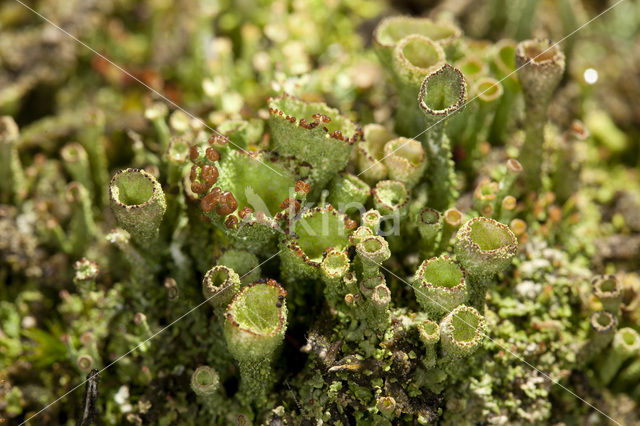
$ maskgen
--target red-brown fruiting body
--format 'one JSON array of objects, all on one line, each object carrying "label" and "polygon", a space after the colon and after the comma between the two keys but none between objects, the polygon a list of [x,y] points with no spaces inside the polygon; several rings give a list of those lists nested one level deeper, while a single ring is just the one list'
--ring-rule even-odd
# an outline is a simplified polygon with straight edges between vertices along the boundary
[{"label": "red-brown fruiting body", "polygon": [[220,199],[220,205],[216,209],[216,213],[222,216],[225,216],[232,213],[236,210],[238,205],[237,201],[233,195],[230,191],[226,191],[221,194]]},{"label": "red-brown fruiting body", "polygon": [[190,159],[192,162],[196,162],[199,156],[199,153],[198,148],[196,145],[192,145],[189,150]]},{"label": "red-brown fruiting body", "polygon": [[192,182],[191,185],[191,191],[197,194],[201,194],[205,192],[208,188],[205,185],[205,184],[197,182]]},{"label": "red-brown fruiting body", "polygon": [[201,175],[202,179],[206,182],[209,187],[216,183],[219,175],[218,169],[213,165],[203,165],[201,171]]},{"label": "red-brown fruiting body", "polygon": [[220,158],[220,154],[212,147],[208,147],[205,152],[206,156],[209,161],[214,162],[218,161]]},{"label": "red-brown fruiting body", "polygon": [[238,223],[238,219],[236,216],[232,215],[231,215],[227,217],[225,221],[225,226],[230,229],[234,228],[237,224]]},{"label": "red-brown fruiting body", "polygon": [[245,206],[239,211],[238,215],[241,219],[245,217],[247,215],[253,213],[253,209],[247,206]]},{"label": "red-brown fruiting body", "polygon": [[301,180],[298,180],[295,185],[295,188],[294,188],[296,192],[302,192],[306,194],[308,194],[309,193],[311,188],[310,184]]},{"label": "red-brown fruiting body", "polygon": [[299,211],[301,206],[299,201],[292,198],[287,198],[281,203],[280,208],[283,209],[289,209],[293,204],[295,212]]}]

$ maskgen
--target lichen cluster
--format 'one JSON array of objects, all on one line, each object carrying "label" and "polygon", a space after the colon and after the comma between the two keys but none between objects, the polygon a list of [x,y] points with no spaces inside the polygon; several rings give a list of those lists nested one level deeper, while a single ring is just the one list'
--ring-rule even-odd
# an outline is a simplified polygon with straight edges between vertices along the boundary
[{"label": "lichen cluster", "polygon": [[[634,424],[640,422],[640,244],[639,115],[636,107],[640,36],[640,2],[629,0],[610,9],[591,1],[442,1],[416,12],[417,3],[368,1],[150,2],[92,0],[88,2],[32,2],[48,23],[19,1],[0,4],[0,422],[39,424],[400,424]],[[602,16],[560,44],[554,43],[603,11]]]}]

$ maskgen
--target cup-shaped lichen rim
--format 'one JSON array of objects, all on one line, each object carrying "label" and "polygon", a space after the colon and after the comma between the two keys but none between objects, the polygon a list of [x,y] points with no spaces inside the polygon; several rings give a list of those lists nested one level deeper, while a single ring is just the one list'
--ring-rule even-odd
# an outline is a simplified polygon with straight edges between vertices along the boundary
[{"label": "cup-shaped lichen rim", "polygon": [[339,172],[339,176],[349,183],[352,187],[354,189],[359,192],[363,194],[369,195],[371,190],[370,186],[356,175],[346,172]]},{"label": "cup-shaped lichen rim", "polygon": [[348,256],[346,252],[332,249],[328,251],[322,262],[322,269],[327,276],[331,278],[337,278],[341,277],[345,275],[349,269],[350,265]]},{"label": "cup-shaped lichen rim", "polygon": [[74,163],[79,161],[84,158],[87,158],[87,154],[83,146],[76,142],[70,142],[64,146],[60,151],[60,155],[62,159],[66,162],[70,163]]},{"label": "cup-shaped lichen rim", "polygon": [[244,130],[248,127],[249,123],[245,120],[237,119],[229,119],[231,120],[226,120],[217,127],[217,130],[221,133],[227,136],[236,132]]},{"label": "cup-shaped lichen rim", "polygon": [[[434,71],[444,64],[445,60],[445,54],[441,46],[432,40],[424,36],[417,34],[413,34],[405,37],[396,44],[393,53],[394,67],[405,69],[411,73],[426,75]],[[420,45],[424,49],[431,50],[425,55],[414,56],[414,50],[418,47],[415,45]]]},{"label": "cup-shaped lichen rim", "polygon": [[514,40],[504,39],[495,44],[494,49],[493,63],[500,77],[509,79],[517,82],[516,66],[515,63],[515,52],[517,44]]},{"label": "cup-shaped lichen rim", "polygon": [[[228,322],[237,330],[254,336],[269,337],[275,336],[281,332],[285,326],[286,322],[286,310],[283,308],[284,304],[278,308],[275,304],[279,302],[282,303],[287,295],[287,291],[278,283],[272,279],[263,279],[243,287],[234,297],[226,309],[225,316]],[[282,296],[282,300],[278,299],[273,301],[278,312],[277,325],[272,330],[267,332],[255,331],[241,325],[235,318],[234,313],[236,308],[241,305],[247,307],[240,301],[248,295],[246,294],[251,292],[254,287],[266,285],[276,289],[278,296]],[[265,302],[261,298],[259,302]]]},{"label": "cup-shaped lichen rim", "polygon": [[93,357],[91,355],[87,354],[83,354],[79,356],[78,356],[76,360],[76,364],[80,370],[85,371],[85,372],[89,370],[93,367],[94,363]]},{"label": "cup-shaped lichen rim", "polygon": [[394,412],[396,407],[396,403],[394,398],[390,396],[382,396],[378,398],[376,406],[383,414],[388,415]]},{"label": "cup-shaped lichen rim", "polygon": [[441,223],[442,219],[440,212],[432,208],[426,207],[421,210],[418,214],[418,225],[432,226]]},{"label": "cup-shaped lichen rim", "polygon": [[536,39],[532,40],[525,40],[518,43],[515,49],[516,64],[518,68],[525,64],[535,67],[549,67],[556,66],[564,63],[565,57],[558,44],[552,44],[550,40],[546,39]]},{"label": "cup-shaped lichen rim", "polygon": [[443,215],[443,222],[446,222],[449,226],[456,227],[460,226],[462,222],[463,218],[463,214],[459,210],[455,208],[451,208],[446,210]]},{"label": "cup-shaped lichen rim", "polygon": [[383,237],[376,235],[372,235],[361,240],[356,246],[356,250],[359,255],[377,264],[382,259],[388,256],[389,249],[387,241]]},{"label": "cup-shaped lichen rim", "polygon": [[[112,178],[109,187],[110,198],[117,205],[130,210],[143,208],[154,203],[156,197],[162,193],[162,189],[158,181],[150,174],[142,169],[132,168],[127,168],[116,173]],[[139,180],[137,181],[149,186],[145,188],[145,193],[140,195],[146,200],[139,202],[135,202],[132,204],[128,204],[122,200],[122,196],[127,194],[124,187],[119,185],[126,183],[120,180],[130,176],[134,176]]]},{"label": "cup-shaped lichen rim", "polygon": [[521,163],[516,159],[512,158],[509,158],[506,163],[507,171],[512,174],[516,174],[516,175],[522,172],[523,171],[523,167]]},{"label": "cup-shaped lichen rim", "polygon": [[363,131],[363,137],[357,146],[358,152],[366,157],[366,159],[372,162],[379,162],[384,157],[384,147],[387,142],[395,137],[393,133],[390,132],[380,124],[372,123],[364,126]]},{"label": "cup-shaped lichen rim", "polygon": [[630,354],[634,354],[640,351],[640,337],[635,329],[629,327],[625,327],[618,330],[614,338],[613,344],[614,348],[616,348],[620,351]]},{"label": "cup-shaped lichen rim", "polygon": [[600,299],[605,298],[612,298],[620,296],[621,292],[621,288],[620,283],[618,279],[615,275],[600,275],[602,276],[595,277],[592,282],[592,286],[594,295]]},{"label": "cup-shaped lichen rim", "polygon": [[[449,341],[459,347],[469,347],[478,345],[485,335],[485,319],[474,308],[464,305],[462,305],[457,307],[449,313],[443,323],[445,326],[441,328],[441,334],[445,334]],[[456,319],[465,326],[474,329],[473,337],[469,339],[460,339],[455,336],[456,330],[454,323],[453,323]],[[467,317],[471,316],[474,320],[475,324],[472,324],[458,315],[464,314]]]},{"label": "cup-shaped lichen rim", "polygon": [[[226,289],[229,289],[232,285],[237,284],[239,285],[238,276],[232,269],[224,265],[216,265],[207,271],[203,279],[203,285],[209,294],[214,295]],[[224,274],[224,279],[220,282],[219,278],[220,274]]]},{"label": "cup-shaped lichen rim", "polygon": [[363,225],[363,226],[372,225],[378,225],[382,217],[381,213],[377,210],[373,209],[370,209],[364,213],[361,220]]},{"label": "cup-shaped lichen rim", "polygon": [[400,41],[407,36],[415,34],[424,36],[443,45],[447,45],[461,37],[462,32],[459,28],[452,24],[444,21],[437,22],[427,18],[404,16],[396,16],[383,19],[376,27],[373,34],[373,41],[378,45],[385,48],[393,48]]},{"label": "cup-shaped lichen rim", "polygon": [[78,203],[82,200],[88,197],[88,192],[84,185],[78,182],[73,181],[68,183],[65,189],[65,200],[71,204]]},{"label": "cup-shaped lichen rim", "polygon": [[[409,201],[409,194],[404,183],[394,180],[382,180],[377,183],[375,187],[371,189],[372,194],[379,205],[391,211],[397,210],[401,209],[407,205]],[[401,191],[401,196],[398,202],[394,203],[390,200],[381,198],[387,192],[394,192],[397,191]]]},{"label": "cup-shaped lichen rim", "polygon": [[389,288],[384,284],[378,284],[372,291],[370,298],[371,302],[375,305],[380,306],[384,306],[388,305],[391,301],[391,293]]},{"label": "cup-shaped lichen rim", "polygon": [[[517,199],[510,195],[508,195],[503,198],[501,205],[502,209],[507,210],[505,211],[510,211],[514,210],[517,205]],[[515,236],[515,231],[514,234]]]},{"label": "cup-shaped lichen rim", "polygon": [[172,137],[169,143],[167,150],[167,157],[172,161],[180,163],[186,162],[189,158],[189,151],[190,145],[184,137]]},{"label": "cup-shaped lichen rim", "polygon": [[593,330],[598,333],[605,333],[616,329],[617,325],[617,318],[610,312],[602,310],[592,313],[590,317],[590,325]]},{"label": "cup-shaped lichen rim", "polygon": [[328,249],[340,250],[344,251],[350,244],[350,232],[348,224],[351,220],[346,214],[340,212],[329,204],[322,207],[317,207],[303,210],[294,220],[295,222],[311,218],[316,215],[323,215],[325,214],[332,215],[342,221],[345,226],[342,236],[344,236],[344,244],[340,247],[336,247],[332,245],[326,246],[319,261],[314,260],[317,256],[310,257],[304,250],[304,244],[299,243],[301,235],[293,234],[289,228],[285,227],[286,238],[281,241],[285,247],[300,257],[303,262],[312,267],[316,268],[320,268],[324,259],[328,253]]},{"label": "cup-shaped lichen rim", "polygon": [[371,236],[375,235],[374,231],[369,227],[363,225],[355,229],[356,230],[350,234],[349,239],[350,243],[355,246],[365,239]]},{"label": "cup-shaped lichen rim", "polygon": [[494,78],[490,77],[482,77],[475,82],[473,86],[472,91],[479,100],[483,102],[492,102],[498,100],[502,95],[504,91],[502,86],[500,82]]},{"label": "cup-shaped lichen rim", "polygon": [[465,78],[468,82],[472,82],[480,78],[483,78],[488,72],[488,68],[485,62],[480,58],[476,56],[464,56],[460,61],[456,62],[455,67],[461,71]]},{"label": "cup-shaped lichen rim", "polygon": [[[215,393],[220,384],[219,377],[215,370],[208,366],[198,366],[191,376],[191,389],[201,395],[207,395]],[[208,381],[205,383],[202,382],[203,379]]]},{"label": "cup-shaped lichen rim", "polygon": [[[400,162],[402,167],[414,170],[419,168],[426,161],[426,152],[423,147],[422,144],[414,139],[401,137],[390,140],[384,145],[384,162]],[[387,168],[391,168],[391,164],[387,164]]]},{"label": "cup-shaped lichen rim", "polygon": [[515,218],[510,222],[509,226],[512,231],[514,235],[519,236],[523,235],[526,231],[527,227],[527,225],[525,221],[519,218]]},{"label": "cup-shaped lichen rim", "polygon": [[438,323],[432,320],[427,319],[417,325],[420,340],[425,343],[437,343],[440,339],[440,327]]},{"label": "cup-shaped lichen rim", "polygon": [[[458,240],[464,240],[477,254],[489,256],[496,253],[506,252],[514,255],[517,250],[517,240],[515,236],[508,226],[490,218],[482,217],[477,217],[469,220],[458,230]],[[474,225],[478,224],[483,223],[488,224],[493,227],[495,231],[499,231],[504,238],[502,243],[497,247],[489,249],[485,249],[473,239]]]},{"label": "cup-shaped lichen rim", "polygon": [[499,185],[497,182],[493,181],[487,178],[481,180],[475,189],[473,194],[475,199],[482,201],[491,201],[495,199],[498,193],[499,189]]},{"label": "cup-shaped lichen rim", "polygon": [[[416,276],[417,280],[420,284],[420,288],[430,288],[440,292],[451,293],[458,293],[466,289],[466,271],[460,263],[452,259],[447,255],[441,255],[441,256],[428,259],[423,261],[418,270]],[[443,263],[447,263],[457,268],[460,274],[460,278],[457,285],[450,286],[432,282],[425,278],[425,273],[428,268],[432,267],[436,264],[441,264]],[[437,301],[433,301],[431,302],[437,305]]]},{"label": "cup-shaped lichen rim", "polygon": [[[328,137],[339,140],[351,145],[361,139],[363,135],[362,129],[355,123],[339,113],[337,109],[332,108],[323,103],[308,102],[284,92],[281,96],[272,97],[267,100],[269,107],[269,112],[272,117],[286,121],[294,125],[311,131],[317,128],[323,130]],[[303,117],[296,117],[287,102],[293,102],[298,112],[294,113],[298,115],[303,115]],[[317,119],[311,116],[317,114],[323,116]]]},{"label": "cup-shaped lichen rim", "polygon": [[[421,86],[418,99],[420,106],[427,115],[434,116],[447,116],[459,110],[464,106],[467,89],[464,77],[460,71],[448,64],[444,64],[441,68],[426,76]],[[425,97],[429,95],[429,87],[437,83],[439,78],[445,78],[454,82],[441,82],[439,87],[434,87],[439,90],[453,90],[453,93],[446,94],[446,100],[443,92],[440,102],[446,106],[433,107],[427,104]]]}]

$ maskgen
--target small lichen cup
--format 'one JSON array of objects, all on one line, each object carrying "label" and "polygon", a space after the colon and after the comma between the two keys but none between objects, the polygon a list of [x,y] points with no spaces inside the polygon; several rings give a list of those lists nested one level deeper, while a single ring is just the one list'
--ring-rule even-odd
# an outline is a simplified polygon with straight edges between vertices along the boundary
[{"label": "small lichen cup", "polygon": [[161,186],[157,179],[144,170],[129,168],[116,173],[112,178],[109,190],[112,210],[120,227],[128,231],[134,241],[143,247],[153,243],[158,238],[159,228],[166,210],[166,199]]}]

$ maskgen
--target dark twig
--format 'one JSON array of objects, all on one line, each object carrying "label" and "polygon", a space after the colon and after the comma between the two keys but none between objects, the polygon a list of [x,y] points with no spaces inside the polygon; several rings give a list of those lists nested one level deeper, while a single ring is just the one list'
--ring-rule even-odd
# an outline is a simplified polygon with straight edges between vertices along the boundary
[{"label": "dark twig", "polygon": [[96,416],[96,404],[98,396],[99,370],[93,368],[88,374],[86,378],[86,382],[84,398],[84,408],[82,416],[76,423],[77,426],[89,426],[93,424]]}]

